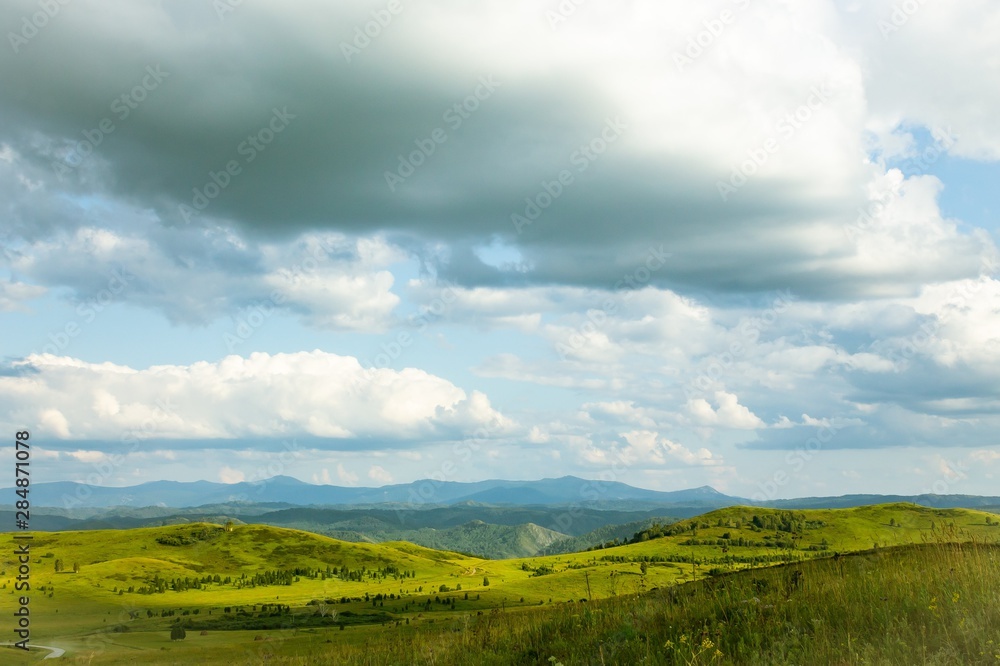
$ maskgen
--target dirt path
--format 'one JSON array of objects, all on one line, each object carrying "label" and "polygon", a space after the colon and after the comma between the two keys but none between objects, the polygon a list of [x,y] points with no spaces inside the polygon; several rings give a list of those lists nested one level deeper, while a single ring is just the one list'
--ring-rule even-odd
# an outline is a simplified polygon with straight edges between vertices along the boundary
[{"label": "dirt path", "polygon": [[[35,648],[48,650],[51,652],[43,659],[50,659],[64,656],[65,650],[61,648],[28,643],[30,648]],[[14,643],[6,642],[2,644],[10,647]]]}]

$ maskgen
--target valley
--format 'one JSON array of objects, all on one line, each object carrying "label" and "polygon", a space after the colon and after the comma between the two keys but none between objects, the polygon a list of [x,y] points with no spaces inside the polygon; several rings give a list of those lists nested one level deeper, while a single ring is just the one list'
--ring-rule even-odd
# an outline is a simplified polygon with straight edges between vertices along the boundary
[{"label": "valley", "polygon": [[[396,541],[373,544],[342,541],[314,533],[270,525],[202,522],[119,530],[36,532],[32,535],[31,592],[32,643],[62,647],[71,663],[188,663],[219,658],[226,650],[245,655],[244,663],[308,663],[336,647],[345,663],[398,663],[374,658],[365,648],[374,640],[390,654],[397,643],[431,645],[442,631],[456,639],[497,640],[520,621],[542,626],[568,616],[579,622],[611,604],[645,606],[664,595],[690,594],[718,581],[782,578],[785,588],[796,570],[810,582],[812,567],[839,566],[861,552],[882,562],[965,544],[992,564],[981,572],[995,586],[998,573],[993,547],[1000,539],[997,515],[971,509],[940,509],[895,503],[846,509],[784,510],[741,506],[722,508],[676,522],[655,524],[635,533],[628,544],[536,557],[488,559]],[[3,564],[0,593],[14,596],[13,535],[1,534]],[[15,654],[10,663],[29,663],[36,655]],[[174,627],[184,627],[184,640],[170,640]],[[414,663],[474,663],[460,661],[442,662],[414,657]],[[773,591],[768,583],[757,592]]]}]

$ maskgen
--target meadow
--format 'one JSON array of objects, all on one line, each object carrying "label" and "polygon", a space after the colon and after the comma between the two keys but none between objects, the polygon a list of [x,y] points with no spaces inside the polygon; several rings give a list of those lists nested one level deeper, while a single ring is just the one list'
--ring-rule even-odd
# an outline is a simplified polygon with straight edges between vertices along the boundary
[{"label": "meadow", "polygon": [[[32,643],[65,648],[68,663],[496,664],[769,663],[999,663],[1000,517],[979,511],[892,504],[850,509],[791,511],[736,506],[638,533],[635,543],[547,557],[489,560],[402,543],[348,543],[305,532],[260,525],[221,526],[207,523],[127,530],[35,533],[32,548]],[[5,533],[0,591],[14,607],[12,537]],[[32,663],[43,655],[4,649],[4,663]],[[184,640],[170,640],[174,627],[184,627]]]}]

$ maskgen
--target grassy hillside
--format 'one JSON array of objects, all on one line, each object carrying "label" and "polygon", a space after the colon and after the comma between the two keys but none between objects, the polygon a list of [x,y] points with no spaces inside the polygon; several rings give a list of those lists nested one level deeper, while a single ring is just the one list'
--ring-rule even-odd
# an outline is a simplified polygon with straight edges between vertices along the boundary
[{"label": "grassy hillside", "polygon": [[[486,646],[545,622],[610,632],[615,625],[629,643],[647,629],[626,628],[615,604],[656,589],[662,596],[678,584],[711,576],[715,581],[746,568],[785,563],[805,566],[807,560],[874,548],[878,558],[893,546],[957,541],[996,542],[1000,537],[996,515],[970,510],[940,510],[899,504],[852,509],[793,512],[744,507],[718,510],[692,520],[647,530],[628,545],[569,554],[502,560],[487,560],[400,542],[378,544],[348,543],[310,533],[261,525],[236,525],[232,531],[204,523],[120,531],[36,533],[32,548],[32,622],[34,642],[66,648],[70,658],[93,656],[93,663],[129,663],[126,654],[144,663],[236,663],[226,657],[226,650],[258,648],[258,635],[275,657],[315,654],[317,650],[382,641],[419,649],[442,625],[465,632],[481,627],[475,640]],[[14,550],[10,534],[0,535],[3,562],[0,589],[13,602]],[[575,641],[561,654],[556,641],[548,654],[515,662],[500,660],[486,663],[541,663],[550,656],[581,664],[576,645],[598,645]],[[570,619],[599,599],[619,600],[599,607],[615,621]],[[169,628],[178,623],[188,628],[188,639],[170,642]],[[760,599],[779,584],[757,584]],[[369,663],[410,663],[397,656]],[[781,576],[773,570],[753,572],[758,577]],[[433,654],[448,653],[444,638]],[[533,618],[520,628],[512,618]],[[360,652],[351,658],[367,664]]]},{"label": "grassy hillside", "polygon": [[[195,512],[180,512],[158,508],[72,509],[44,509],[32,512],[32,526],[43,531],[74,531],[100,529],[128,529],[200,522],[224,523],[228,520],[238,523],[257,523],[313,532],[342,540],[369,543],[408,541],[432,548],[468,553],[493,559],[539,555],[550,546],[601,527],[610,527],[618,538],[624,535],[621,524],[649,518],[651,514],[645,511],[606,511],[582,507],[505,507],[470,504],[428,508],[396,507],[315,508],[309,507],[258,509],[255,516],[248,508],[229,505],[202,508]],[[571,552],[609,540],[584,537],[576,539],[568,546],[550,552]],[[14,513],[0,510],[1,525],[14,525]],[[225,511],[231,508],[240,510],[242,518]]]},{"label": "grassy hillside", "polygon": [[399,532],[398,538],[428,547],[453,550],[486,558],[499,559],[533,556],[552,544],[569,539],[566,535],[544,528],[532,523],[511,526],[503,525],[492,525],[477,520],[460,526],[442,530],[430,528]]},{"label": "grassy hillside", "polygon": [[621,543],[627,543],[636,533],[647,530],[655,525],[667,525],[675,522],[674,518],[666,516],[660,516],[622,524],[608,525],[579,536],[558,541],[543,549],[538,555],[548,555],[569,553],[581,551],[597,546],[608,545],[617,545]]},{"label": "grassy hillside", "polygon": [[363,651],[348,644],[336,644],[299,659],[280,659],[274,663],[304,665],[326,663],[363,664],[404,663],[445,666],[461,664],[737,664],[755,666],[806,664],[867,664],[891,666],[906,664],[986,665],[1000,663],[1000,550],[993,544],[930,544],[874,550],[852,555],[726,575],[684,585],[589,603],[564,604],[525,613],[496,612],[468,623],[457,619],[438,629],[396,636],[383,633],[371,638]]}]

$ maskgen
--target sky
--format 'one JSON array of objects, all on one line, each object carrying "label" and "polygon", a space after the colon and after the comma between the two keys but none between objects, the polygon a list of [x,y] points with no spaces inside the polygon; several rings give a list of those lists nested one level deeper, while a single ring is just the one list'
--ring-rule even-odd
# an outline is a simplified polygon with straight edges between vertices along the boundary
[{"label": "sky", "polygon": [[703,486],[754,499],[857,493],[996,493],[1000,462],[1000,312],[998,188],[1000,173],[1000,7],[988,2],[711,0],[706,2],[454,0],[352,2],[241,0],[8,0],[0,10],[0,390],[0,428],[31,431],[33,482],[69,480],[117,487],[156,480],[237,482],[286,474],[311,483],[374,486],[418,480],[533,479],[571,475],[664,490]]}]

